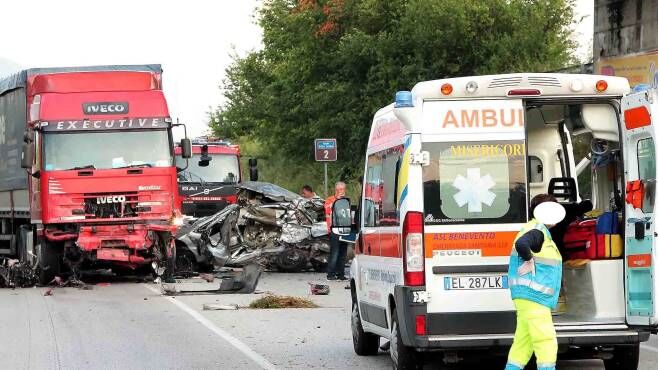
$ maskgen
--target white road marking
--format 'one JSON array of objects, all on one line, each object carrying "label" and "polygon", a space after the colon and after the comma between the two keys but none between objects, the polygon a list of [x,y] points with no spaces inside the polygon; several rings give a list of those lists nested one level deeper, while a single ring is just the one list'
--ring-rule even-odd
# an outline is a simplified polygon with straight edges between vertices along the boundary
[{"label": "white road marking", "polygon": [[656,353],[658,353],[658,348],[645,344],[643,344],[640,346],[642,350],[645,350],[650,351]]},{"label": "white road marking", "polygon": [[[172,297],[164,297],[183,311],[188,314],[201,324],[236,348],[256,363],[263,369],[270,370],[274,370],[277,368],[262,356],[251,349],[244,343],[227,332],[218,327],[213,323],[197,311],[180,301]],[[157,294],[162,294],[159,290],[149,285],[143,284],[144,287]]]}]

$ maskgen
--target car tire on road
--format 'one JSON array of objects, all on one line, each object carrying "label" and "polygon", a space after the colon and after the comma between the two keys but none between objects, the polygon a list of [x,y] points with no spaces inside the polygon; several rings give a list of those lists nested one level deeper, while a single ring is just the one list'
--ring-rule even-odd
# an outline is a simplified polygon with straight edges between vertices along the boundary
[{"label": "car tire on road", "polygon": [[54,243],[49,242],[45,240],[41,240],[41,245],[39,249],[39,270],[38,281],[40,285],[44,286],[49,284],[54,278],[60,274],[61,268],[62,251],[60,246]]},{"label": "car tire on road", "polygon": [[293,247],[288,247],[278,255],[275,261],[276,266],[279,271],[291,273],[304,271],[308,264],[308,259],[305,252]]},{"label": "car tire on road", "polygon": [[637,370],[639,365],[640,345],[639,344],[615,346],[612,359],[604,360],[605,370]]},{"label": "car tire on road", "polygon": [[353,302],[352,307],[351,324],[353,343],[355,353],[360,356],[370,356],[378,354],[379,346],[379,336],[369,333],[364,332],[361,321],[357,302]]},{"label": "car tire on road", "polygon": [[392,315],[393,319],[390,346],[390,353],[393,364],[393,368],[397,370],[411,370],[422,369],[423,366],[421,357],[413,348],[405,346],[402,340],[396,311],[393,310]]}]

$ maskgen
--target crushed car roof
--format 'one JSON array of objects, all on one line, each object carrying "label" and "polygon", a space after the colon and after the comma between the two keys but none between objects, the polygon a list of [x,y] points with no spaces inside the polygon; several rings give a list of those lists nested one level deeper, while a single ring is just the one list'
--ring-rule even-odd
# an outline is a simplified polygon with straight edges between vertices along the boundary
[{"label": "crushed car roof", "polygon": [[274,184],[265,182],[248,181],[240,184],[239,188],[248,190],[260,193],[264,196],[278,202],[283,201],[290,201],[301,198],[301,196],[297,194],[279,186]]}]

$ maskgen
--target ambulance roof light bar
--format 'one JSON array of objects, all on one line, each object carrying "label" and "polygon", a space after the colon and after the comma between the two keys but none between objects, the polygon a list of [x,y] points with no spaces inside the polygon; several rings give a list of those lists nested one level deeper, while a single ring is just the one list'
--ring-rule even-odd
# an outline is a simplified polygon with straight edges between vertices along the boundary
[{"label": "ambulance roof light bar", "polygon": [[642,92],[647,91],[651,89],[651,85],[647,84],[637,84],[632,90],[633,93]]},{"label": "ambulance roof light bar", "polygon": [[394,107],[397,108],[401,108],[412,107],[414,106],[412,93],[409,91],[397,91],[395,97],[395,103]]}]

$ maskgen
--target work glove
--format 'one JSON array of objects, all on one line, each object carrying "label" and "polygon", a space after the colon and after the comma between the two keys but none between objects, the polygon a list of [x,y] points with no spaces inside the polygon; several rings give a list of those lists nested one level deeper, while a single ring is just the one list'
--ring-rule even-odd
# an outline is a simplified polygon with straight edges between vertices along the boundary
[{"label": "work glove", "polygon": [[532,259],[523,262],[523,263],[517,270],[517,271],[520,277],[521,276],[531,273],[534,277],[535,273],[535,261],[533,257]]}]

